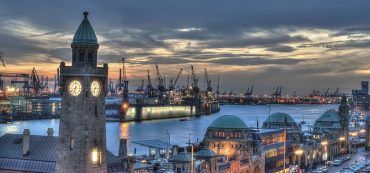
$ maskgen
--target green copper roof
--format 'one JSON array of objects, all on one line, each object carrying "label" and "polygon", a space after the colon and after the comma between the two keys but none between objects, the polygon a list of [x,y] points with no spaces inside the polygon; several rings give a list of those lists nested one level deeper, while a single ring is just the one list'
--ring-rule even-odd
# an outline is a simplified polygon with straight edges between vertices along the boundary
[{"label": "green copper roof", "polygon": [[321,121],[325,121],[338,122],[340,121],[340,117],[336,111],[334,110],[329,110],[327,111],[315,121],[318,121],[316,122]]},{"label": "green copper roof", "polygon": [[231,115],[223,115],[212,122],[210,126],[207,128],[225,129],[244,129],[248,128],[244,121],[242,120],[238,117]]},{"label": "green copper roof", "polygon": [[88,12],[83,12],[84,18],[77,30],[74,36],[72,44],[77,44],[81,43],[88,44],[98,44],[96,36],[94,31],[89,21],[87,16],[88,14]]},{"label": "green copper roof", "polygon": [[291,122],[295,123],[294,119],[289,115],[285,113],[277,112],[279,113],[275,113],[271,115],[268,117],[267,118],[265,121],[266,122]]}]

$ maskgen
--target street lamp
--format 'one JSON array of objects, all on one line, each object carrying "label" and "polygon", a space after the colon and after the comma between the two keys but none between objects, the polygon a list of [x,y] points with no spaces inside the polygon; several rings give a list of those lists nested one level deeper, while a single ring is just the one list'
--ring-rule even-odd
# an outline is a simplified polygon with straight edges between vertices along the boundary
[{"label": "street lamp", "polygon": [[321,142],[321,144],[324,148],[325,152],[324,154],[322,150],[321,152],[322,154],[322,158],[320,158],[324,161],[327,161],[328,156],[327,149],[328,141],[325,140]]},{"label": "street lamp", "polygon": [[346,138],[344,136],[340,136],[339,139],[339,140],[341,143],[340,144],[341,148],[340,149],[340,153],[343,154],[344,152],[343,146],[343,142],[344,142]]},{"label": "street lamp", "polygon": [[298,149],[294,152],[298,157],[298,164],[297,162],[298,166],[298,170],[300,170],[301,160],[301,155],[302,155],[304,151],[302,149]]}]

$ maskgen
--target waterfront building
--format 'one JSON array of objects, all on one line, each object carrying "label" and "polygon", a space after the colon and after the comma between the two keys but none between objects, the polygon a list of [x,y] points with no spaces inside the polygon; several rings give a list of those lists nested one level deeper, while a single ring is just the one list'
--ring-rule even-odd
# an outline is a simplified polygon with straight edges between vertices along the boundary
[{"label": "waterfront building", "polygon": [[368,92],[369,88],[369,82],[367,81],[362,81],[361,84],[361,89],[358,89],[352,90],[352,106],[355,112],[365,112],[369,111],[370,105],[370,96]]},{"label": "waterfront building", "polygon": [[328,110],[316,120],[314,127],[313,134],[313,139],[314,139],[321,143],[322,147],[321,152],[321,160],[326,161],[332,159],[337,156],[348,153],[349,149],[349,145],[348,141],[349,141],[348,135],[349,129],[348,125],[349,121],[349,108],[346,96],[342,96],[341,102],[338,112],[334,110]]},{"label": "waterfront building", "polygon": [[[264,163],[264,173],[279,173],[284,172],[284,155],[286,159],[285,162],[285,168],[288,173],[289,171],[289,165],[297,161],[296,155],[292,154],[296,149],[297,151],[297,146],[291,141],[286,141],[286,133],[284,129],[261,129],[256,133],[258,136],[258,138],[261,142],[261,156]],[[285,143],[285,148],[284,146]]]},{"label": "waterfront building", "polygon": [[244,121],[237,117],[232,115],[225,115],[215,119],[207,129],[203,142],[204,146],[214,152],[218,157],[216,165],[212,165],[216,167],[216,172],[227,172],[259,173],[264,171],[263,161],[261,157],[261,150],[260,141],[256,139],[255,131],[247,126]]},{"label": "waterfront building", "polygon": [[271,115],[267,117],[262,126],[263,129],[286,129],[287,135],[287,140],[292,140],[296,142],[300,142],[302,134],[300,129],[299,127],[293,118],[289,115],[285,113],[278,112],[278,113],[271,114]]}]

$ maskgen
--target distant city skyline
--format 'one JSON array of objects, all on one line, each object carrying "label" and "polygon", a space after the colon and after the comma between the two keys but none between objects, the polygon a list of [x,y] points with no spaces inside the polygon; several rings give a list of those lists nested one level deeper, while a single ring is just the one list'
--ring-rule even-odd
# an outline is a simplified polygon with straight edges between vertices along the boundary
[{"label": "distant city skyline", "polygon": [[153,81],[155,77],[155,65],[158,64],[162,74],[168,79],[173,78],[181,67],[185,72],[179,84],[186,85],[186,76],[190,71],[190,64],[194,65],[203,89],[204,68],[207,68],[215,90],[219,74],[221,91],[245,92],[248,87],[254,84],[257,94],[271,94],[276,87],[282,85],[284,95],[292,95],[295,91],[302,96],[308,94],[314,89],[326,90],[329,86],[333,91],[337,86],[349,93],[351,89],[360,88],[360,81],[370,79],[370,14],[369,10],[370,2],[354,1],[273,1],[269,2],[253,1],[186,1],[182,2],[166,0],[150,1],[115,1],[115,3],[76,1],[69,0],[60,2],[28,1],[19,2],[3,1],[0,13],[0,50],[5,56],[6,68],[1,67],[0,71],[15,72],[30,72],[34,66],[40,73],[53,77],[60,62],[65,61],[69,64],[71,60],[70,44],[74,33],[82,18],[81,11],[90,11],[90,20],[96,32],[100,46],[99,52],[100,60],[109,63],[110,75],[113,80],[117,79],[122,57],[127,58],[127,72],[130,82],[130,88],[135,89],[146,76],[146,69],[150,69]]}]

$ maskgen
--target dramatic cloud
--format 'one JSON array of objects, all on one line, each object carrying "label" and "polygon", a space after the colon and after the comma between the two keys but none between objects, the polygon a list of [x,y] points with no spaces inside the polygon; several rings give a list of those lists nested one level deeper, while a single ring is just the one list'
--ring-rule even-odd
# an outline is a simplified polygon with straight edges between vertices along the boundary
[{"label": "dramatic cloud", "polygon": [[146,1],[136,0],[118,1],[84,1],[80,0],[50,1],[39,1],[24,0],[20,1],[5,1],[1,3],[0,20],[0,51],[4,52],[8,71],[21,72],[29,72],[34,66],[41,73],[53,76],[60,61],[70,63],[71,55],[70,43],[76,30],[82,19],[82,12],[86,10],[90,12],[89,17],[100,42],[99,63],[110,62],[110,74],[113,79],[117,78],[117,72],[120,67],[121,58],[126,57],[128,64],[128,74],[134,89],[146,75],[146,69],[153,69],[155,64],[160,65],[161,73],[169,75],[176,74],[180,68],[184,68],[184,73],[189,73],[189,65],[193,64],[198,75],[203,77],[202,70],[206,67],[214,81],[219,74],[222,78],[222,87],[226,90],[242,91],[253,83],[258,93],[269,93],[277,84],[305,95],[313,89],[342,86],[342,89],[348,92],[351,88],[357,87],[360,80],[368,80],[370,76],[369,68],[370,64],[369,51],[370,41],[370,2],[362,1],[332,0],[323,1],[319,0],[305,1],[288,0],[276,1],[253,1],[237,0],[232,2],[220,0],[210,0],[200,1],[194,0],[180,1],[166,0]]}]

